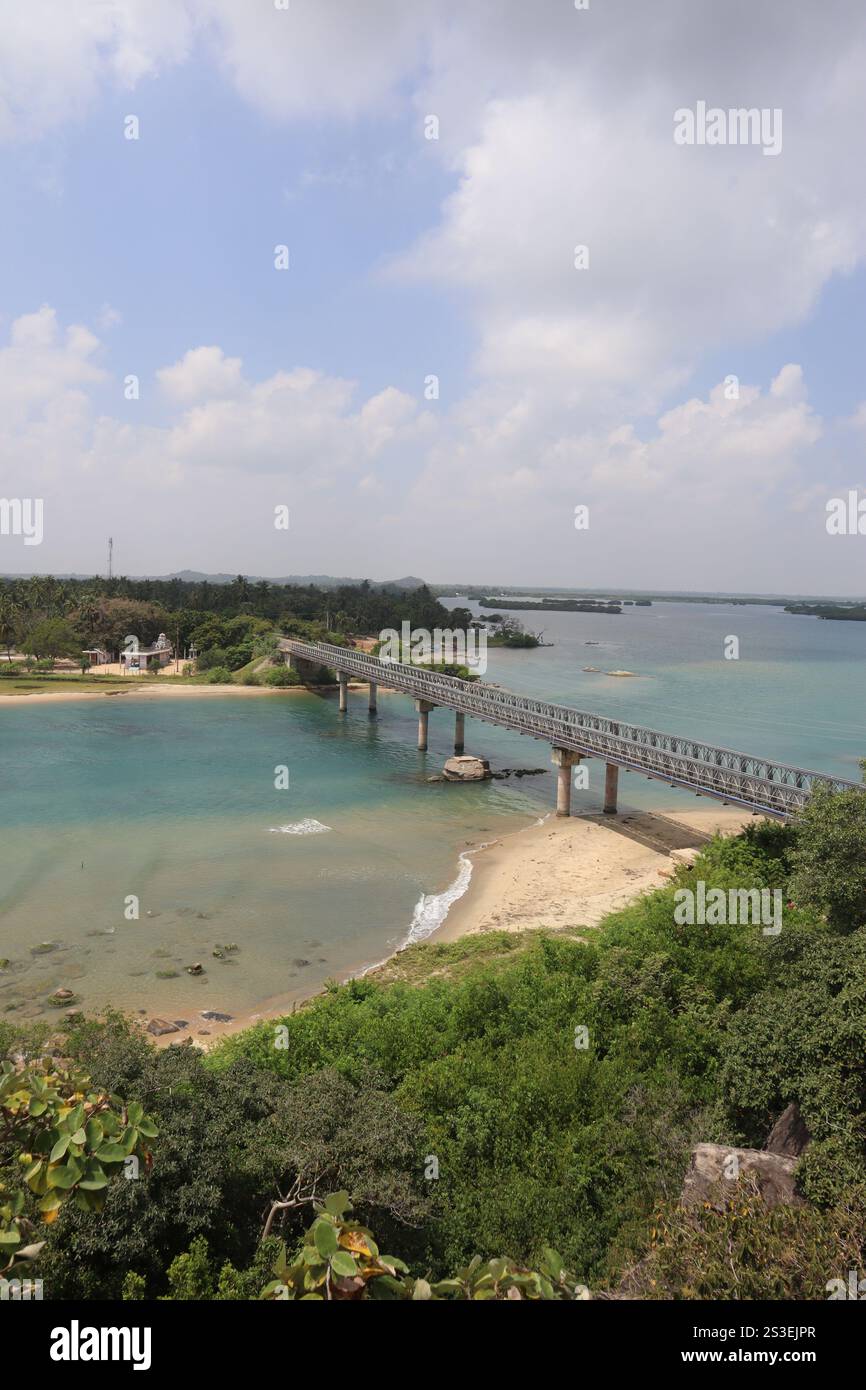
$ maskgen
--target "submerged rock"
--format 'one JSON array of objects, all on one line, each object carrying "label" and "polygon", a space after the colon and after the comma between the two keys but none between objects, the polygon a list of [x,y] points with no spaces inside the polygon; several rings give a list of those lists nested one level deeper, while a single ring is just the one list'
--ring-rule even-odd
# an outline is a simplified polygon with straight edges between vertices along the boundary
[{"label": "submerged rock", "polygon": [[51,1007],[58,1008],[76,1002],[76,997],[73,991],[64,987],[60,987],[49,996],[48,1002]]},{"label": "submerged rock", "polygon": [[201,1011],[200,1017],[210,1022],[226,1023],[233,1020],[233,1016],[227,1013],[213,1010]]}]

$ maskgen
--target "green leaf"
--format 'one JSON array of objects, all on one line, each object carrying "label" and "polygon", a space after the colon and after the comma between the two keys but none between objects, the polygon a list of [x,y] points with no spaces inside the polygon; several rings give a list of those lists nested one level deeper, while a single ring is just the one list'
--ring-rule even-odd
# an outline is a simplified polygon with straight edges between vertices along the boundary
[{"label": "green leaf", "polygon": [[355,1277],[358,1273],[358,1267],[350,1252],[339,1250],[331,1256],[330,1263],[332,1271],[339,1277]]},{"label": "green leaf", "polygon": [[341,1217],[346,1212],[352,1210],[352,1205],[349,1199],[348,1191],[342,1190],[334,1194],[329,1195],[325,1200],[324,1204],[324,1208],[327,1213],[336,1217]]},{"label": "green leaf", "polygon": [[103,1143],[94,1155],[100,1162],[109,1163],[122,1162],[127,1155],[125,1149],[119,1144],[107,1143]]},{"label": "green leaf", "polygon": [[103,1129],[101,1124],[97,1118],[91,1118],[86,1124],[85,1129],[86,1143],[91,1150],[98,1148],[102,1141],[103,1137]]},{"label": "green leaf", "polygon": [[321,1257],[327,1260],[338,1250],[338,1234],[334,1225],[325,1220],[320,1219],[315,1224],[314,1233],[316,1247]]},{"label": "green leaf", "polygon": [[416,1279],[414,1286],[412,1296],[412,1301],[429,1300],[432,1298],[432,1292],[430,1284],[425,1279]]},{"label": "green leaf", "polygon": [[62,1136],[55,1144],[51,1151],[49,1161],[53,1163],[56,1162],[65,1155],[71,1141],[71,1136],[67,1134]]}]

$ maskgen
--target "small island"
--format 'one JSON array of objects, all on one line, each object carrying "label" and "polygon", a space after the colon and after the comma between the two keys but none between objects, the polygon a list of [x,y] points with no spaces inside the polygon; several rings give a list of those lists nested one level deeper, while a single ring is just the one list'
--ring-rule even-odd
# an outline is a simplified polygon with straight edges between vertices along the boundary
[{"label": "small island", "polygon": [[799,602],[785,605],[784,612],[800,615],[812,616],[827,620],[848,621],[866,621],[866,604],[860,603],[843,604]]},{"label": "small island", "polygon": [[503,609],[510,611],[583,612],[621,614],[622,609],[619,601],[580,599],[552,599],[528,600],[501,598],[495,601],[488,597],[481,597],[478,601],[481,607]]}]

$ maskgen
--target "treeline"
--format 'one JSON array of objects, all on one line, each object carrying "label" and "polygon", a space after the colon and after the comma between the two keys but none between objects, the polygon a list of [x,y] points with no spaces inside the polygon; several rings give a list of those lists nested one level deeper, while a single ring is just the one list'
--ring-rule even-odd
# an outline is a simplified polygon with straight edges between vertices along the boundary
[{"label": "treeline", "polygon": [[829,620],[866,621],[866,605],[862,604],[839,605],[829,604],[813,604],[802,602],[786,605],[784,611],[794,614],[812,616]]},{"label": "treeline", "polygon": [[471,616],[464,608],[448,612],[425,586],[407,591],[374,589],[368,582],[331,589],[303,586],[272,585],[265,581],[251,583],[242,576],[225,585],[174,580],[61,580],[42,576],[26,579],[0,581],[0,647],[28,652],[38,657],[75,656],[83,647],[102,646],[115,653],[131,632],[149,644],[163,631],[182,651],[194,643],[200,652],[252,643],[271,631],[344,640],[354,635],[375,634],[387,628],[399,629],[404,621],[421,628],[466,628]]},{"label": "treeline", "polygon": [[[456,1297],[491,1296],[489,1273],[525,1291],[558,1279],[559,1257],[573,1282],[614,1290],[638,1268],[642,1298],[825,1299],[828,1281],[864,1264],[866,1229],[866,795],[817,789],[795,829],[758,823],[734,840],[715,840],[671,881],[587,933],[578,920],[558,933],[482,933],[451,944],[425,943],[401,953],[398,965],[327,991],[298,1012],[228,1038],[209,1056],[183,1044],[158,1051],[122,1019],[68,1024],[59,1049],[89,1072],[95,1089],[135,1101],[159,1131],[147,1180],[112,1184],[99,1217],[67,1202],[47,1229],[37,1266],[49,1299],[92,1297],[254,1298],[275,1278],[292,1291],[322,1289],[346,1278],[339,1295],[365,1297],[371,1260],[400,1288],[407,1277]],[[745,1181],[717,1202],[684,1209],[678,1200],[691,1149],[697,1141],[761,1148],[776,1118],[795,1101],[812,1138],[796,1170],[802,1206],[767,1208]],[[711,888],[783,890],[783,931],[766,936],[759,925],[688,926],[677,923],[674,894],[700,878]],[[348,1193],[361,1233],[335,1208],[309,1237],[312,1195]],[[46,1036],[17,1027],[8,1016],[0,1024],[0,1046],[9,1056],[41,1050]],[[23,1184],[16,1151],[0,1132],[0,1177],[12,1191]],[[269,1231],[286,1241],[288,1259],[264,1236],[265,1218],[278,1196],[284,1200]],[[27,1193],[21,1215],[39,1226],[38,1195]],[[356,1261],[333,1260],[334,1239]],[[481,1295],[465,1287],[487,1279]]]}]

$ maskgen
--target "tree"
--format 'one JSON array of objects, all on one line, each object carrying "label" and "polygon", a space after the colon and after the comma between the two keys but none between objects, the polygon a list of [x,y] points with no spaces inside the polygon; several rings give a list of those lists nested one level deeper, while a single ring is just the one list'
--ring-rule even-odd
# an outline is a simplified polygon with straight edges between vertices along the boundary
[{"label": "tree", "polygon": [[36,624],[24,638],[22,644],[26,652],[40,658],[79,657],[81,650],[81,639],[69,622],[58,618],[45,618]]},{"label": "tree", "polygon": [[797,841],[792,855],[793,875],[790,892],[798,905],[813,907],[823,913],[832,927],[847,933],[866,923],[866,791],[855,790],[834,792],[823,784],[817,784],[797,822]]},{"label": "tree", "polygon": [[20,620],[20,609],[18,605],[9,593],[3,592],[0,596],[0,643],[6,650],[7,660],[11,660],[12,651],[16,643]]}]

